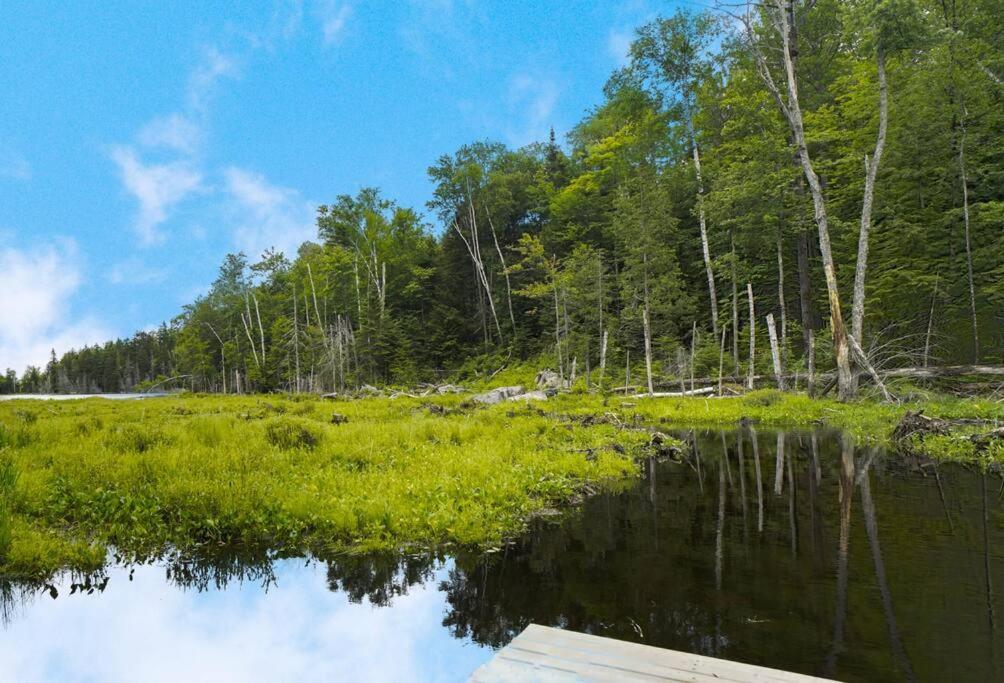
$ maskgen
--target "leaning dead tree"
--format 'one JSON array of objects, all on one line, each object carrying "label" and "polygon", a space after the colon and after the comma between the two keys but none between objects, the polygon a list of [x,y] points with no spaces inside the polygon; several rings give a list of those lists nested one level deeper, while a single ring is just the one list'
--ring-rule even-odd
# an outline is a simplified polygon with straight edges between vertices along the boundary
[{"label": "leaning dead tree", "polygon": [[807,146],[799,94],[796,67],[797,50],[794,44],[794,9],[792,0],[771,0],[763,6],[763,16],[770,22],[780,44],[785,86],[784,95],[775,80],[765,55],[763,41],[754,24],[752,3],[748,4],[746,13],[739,17],[745,28],[745,38],[756,63],[757,71],[789,124],[797,154],[812,197],[828,297],[835,363],[837,370],[838,397],[842,400],[852,398],[854,391],[848,335],[841,308],[835,265],[831,247],[826,199]]},{"label": "leaning dead tree", "polygon": [[484,263],[480,245],[473,197],[468,193],[466,216],[461,216],[464,220],[469,234],[465,234],[459,219],[455,217],[452,226],[455,232],[461,239],[471,259],[479,290],[483,292],[483,296],[489,307],[492,320],[500,341],[504,339],[496,310],[491,288]]}]

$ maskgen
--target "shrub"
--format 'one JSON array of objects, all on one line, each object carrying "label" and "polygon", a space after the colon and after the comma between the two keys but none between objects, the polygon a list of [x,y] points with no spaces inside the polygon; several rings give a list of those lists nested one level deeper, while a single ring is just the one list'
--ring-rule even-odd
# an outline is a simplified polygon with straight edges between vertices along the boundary
[{"label": "shrub", "polygon": [[18,477],[17,469],[11,459],[0,454],[0,563],[4,563],[12,541],[11,515],[13,505],[12,496]]},{"label": "shrub", "polygon": [[36,435],[30,430],[23,426],[15,428],[9,427],[3,423],[0,423],[0,450],[7,448],[23,448],[35,440]]},{"label": "shrub", "polygon": [[749,393],[745,396],[744,401],[747,405],[761,407],[768,407],[777,404],[782,400],[783,396],[781,392],[775,389],[764,389]]},{"label": "shrub", "polygon": [[321,432],[309,421],[297,418],[275,418],[266,425],[266,439],[273,446],[282,449],[289,449],[302,448],[311,449],[317,446],[321,439]]},{"label": "shrub", "polygon": [[170,439],[162,432],[152,427],[142,428],[136,425],[127,424],[116,428],[108,437],[106,443],[115,450],[121,452],[145,452],[158,445],[170,443]]}]

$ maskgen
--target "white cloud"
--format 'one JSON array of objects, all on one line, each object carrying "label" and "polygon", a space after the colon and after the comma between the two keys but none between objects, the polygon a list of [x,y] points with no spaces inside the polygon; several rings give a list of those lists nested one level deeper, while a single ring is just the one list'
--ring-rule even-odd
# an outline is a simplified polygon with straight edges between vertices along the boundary
[{"label": "white cloud", "polygon": [[294,190],[273,185],[262,175],[235,167],[229,167],[224,172],[227,193],[229,197],[228,211],[233,227],[234,240],[238,248],[243,250],[253,259],[267,248],[274,247],[291,257],[303,242],[315,237],[314,204],[304,199]]},{"label": "white cloud", "polygon": [[152,119],[139,132],[137,138],[140,144],[153,148],[163,148],[190,155],[195,152],[202,138],[202,128],[190,118],[180,114],[175,113],[169,115]]},{"label": "white cloud", "polygon": [[509,130],[508,137],[513,144],[519,145],[545,140],[553,123],[553,114],[559,97],[559,88],[553,80],[518,73],[510,79],[507,96],[508,107],[512,118],[521,121],[521,126]]},{"label": "white cloud", "polygon": [[168,276],[168,270],[165,268],[149,266],[136,257],[130,257],[111,266],[105,276],[106,280],[112,284],[140,285],[154,283],[163,281]]},{"label": "white cloud", "polygon": [[340,3],[328,0],[320,4],[318,11],[320,16],[324,44],[329,46],[340,42],[343,37],[348,20],[352,13],[352,6],[347,3]]},{"label": "white cloud", "polygon": [[216,47],[211,47],[206,50],[202,61],[189,77],[187,93],[188,104],[193,110],[204,111],[216,88],[216,84],[224,77],[236,77],[238,73],[238,66],[235,58],[220,52]]},{"label": "white cloud", "polygon": [[[11,680],[32,683],[55,680],[144,681],[355,681],[400,682],[463,679],[494,653],[453,637],[441,623],[446,604],[436,582],[447,578],[446,571],[437,572],[436,579],[396,597],[391,607],[350,603],[344,593],[330,592],[325,584],[324,565],[303,568],[301,560],[283,562],[277,567],[278,581],[266,590],[252,584],[236,584],[204,592],[186,591],[165,582],[163,566],[138,566],[131,581],[125,568],[112,568],[108,588],[102,593],[69,595],[68,579],[57,580],[59,598],[40,597],[25,608],[0,640],[0,660]],[[52,634],[74,634],[70,637],[56,637]]]},{"label": "white cloud", "polygon": [[0,247],[0,317],[0,367],[16,369],[20,374],[28,364],[44,366],[52,348],[58,355],[70,349],[104,341],[112,336],[99,322],[89,317],[74,321],[68,319],[70,300],[79,288],[82,280],[73,245],[69,243],[60,248],[52,246],[30,250],[20,250],[10,247]]},{"label": "white cloud", "polygon": [[630,60],[630,48],[634,35],[631,30],[611,30],[607,37],[607,48],[609,53],[619,68],[627,66]]},{"label": "white cloud", "polygon": [[0,178],[24,181],[30,180],[32,176],[32,169],[30,164],[25,158],[18,154],[11,152],[0,150]]},{"label": "white cloud", "polygon": [[202,176],[185,161],[177,161],[161,164],[145,164],[131,147],[115,147],[112,152],[112,158],[118,166],[124,187],[139,201],[139,209],[134,225],[135,230],[144,246],[163,242],[163,236],[156,228],[167,219],[169,210],[178,203],[201,188]]}]

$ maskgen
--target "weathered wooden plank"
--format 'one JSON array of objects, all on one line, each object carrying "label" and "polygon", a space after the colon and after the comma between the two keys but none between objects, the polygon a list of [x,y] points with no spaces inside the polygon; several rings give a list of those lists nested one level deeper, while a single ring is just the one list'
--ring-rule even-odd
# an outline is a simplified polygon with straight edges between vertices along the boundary
[{"label": "weathered wooden plank", "polygon": [[506,647],[498,652],[495,658],[474,672],[470,680],[479,683],[514,681],[683,681],[693,683],[749,682],[766,683],[783,683],[819,681],[823,679],[746,664],[536,625],[530,625]]}]

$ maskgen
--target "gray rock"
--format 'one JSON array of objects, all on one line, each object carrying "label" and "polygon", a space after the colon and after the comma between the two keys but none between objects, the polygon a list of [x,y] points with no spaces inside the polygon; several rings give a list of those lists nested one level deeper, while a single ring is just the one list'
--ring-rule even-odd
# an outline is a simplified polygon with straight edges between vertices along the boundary
[{"label": "gray rock", "polygon": [[567,388],[568,382],[563,382],[558,373],[550,369],[544,369],[537,373],[535,382],[538,389],[546,391]]},{"label": "gray rock", "polygon": [[464,392],[463,388],[450,384],[444,384],[446,385],[437,386],[435,390],[437,394],[460,393]]},{"label": "gray rock", "polygon": [[471,399],[478,403],[489,405],[493,405],[510,399],[524,393],[524,387],[520,385],[516,386],[500,387],[481,394],[476,395]]},{"label": "gray rock", "polygon": [[533,401],[548,400],[548,393],[538,390],[524,393],[517,395],[506,400],[514,401]]}]

